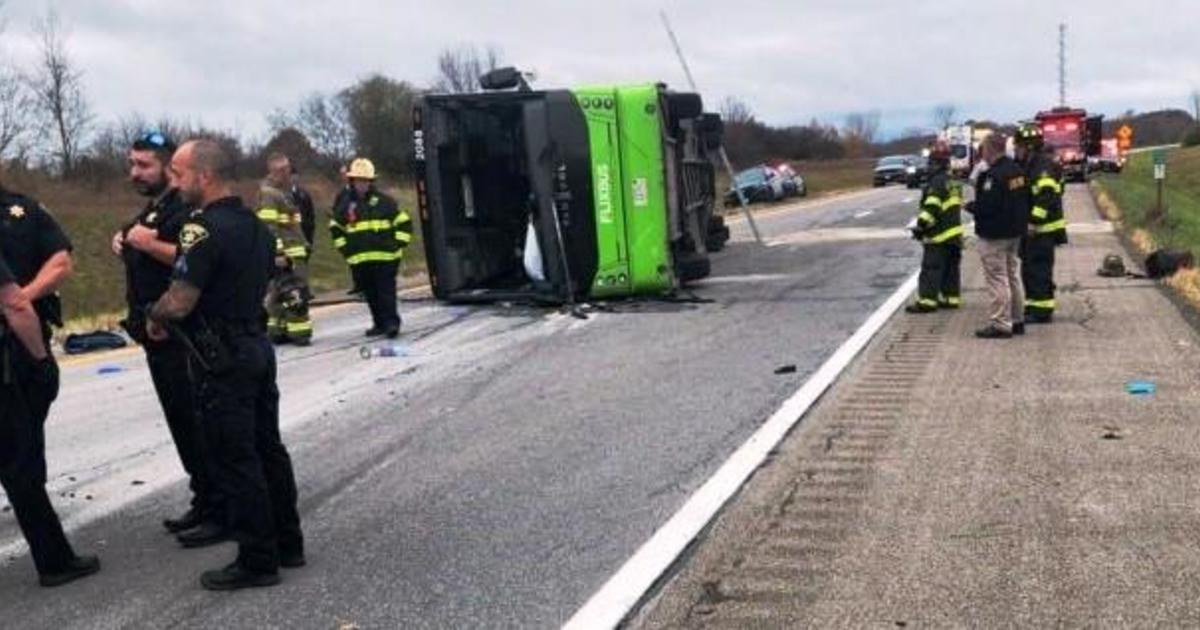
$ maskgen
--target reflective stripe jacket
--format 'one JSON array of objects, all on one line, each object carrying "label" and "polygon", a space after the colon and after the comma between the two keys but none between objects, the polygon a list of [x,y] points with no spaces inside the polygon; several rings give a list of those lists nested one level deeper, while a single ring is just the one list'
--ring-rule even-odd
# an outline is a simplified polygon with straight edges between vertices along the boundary
[{"label": "reflective stripe jacket", "polygon": [[257,216],[267,226],[275,240],[276,246],[276,254],[284,256],[293,261],[307,260],[309,253],[308,245],[302,230],[302,216],[291,195],[282,191],[268,183],[264,182],[260,188],[258,205],[256,211]]},{"label": "reflective stripe jacket", "polygon": [[962,201],[961,184],[952,181],[944,170],[939,170],[932,175],[922,194],[917,223],[916,234],[927,244],[961,244],[963,232],[961,219]]},{"label": "reflective stripe jacket", "polygon": [[404,210],[399,208],[392,198],[372,188],[361,198],[351,189],[340,194],[333,210],[330,228],[334,246],[351,266],[372,262],[392,262],[401,260],[405,249],[412,239],[412,223],[410,215]]},{"label": "reflective stripe jacket", "polygon": [[1027,162],[1026,169],[1031,188],[1032,206],[1029,219],[1033,232],[1040,235],[1045,234],[1052,235],[1056,243],[1063,244],[1067,243],[1066,224],[1062,205],[1063,186],[1061,169],[1057,163],[1043,152],[1032,156]]}]

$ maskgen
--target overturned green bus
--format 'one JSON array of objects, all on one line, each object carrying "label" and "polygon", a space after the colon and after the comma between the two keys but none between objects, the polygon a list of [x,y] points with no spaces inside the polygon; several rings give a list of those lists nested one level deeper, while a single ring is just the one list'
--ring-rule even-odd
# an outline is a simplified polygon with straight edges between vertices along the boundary
[{"label": "overturned green bus", "polygon": [[697,94],[672,92],[660,84],[543,91],[529,91],[515,70],[505,69],[485,76],[484,86],[508,88],[475,94],[429,95],[417,100],[413,118],[418,201],[431,283],[436,298],[456,302],[522,300],[557,302],[669,293],[687,282],[709,275],[709,253],[722,248],[730,233],[714,212],[716,193],[711,156],[721,147],[722,125],[718,116],[706,113]]}]

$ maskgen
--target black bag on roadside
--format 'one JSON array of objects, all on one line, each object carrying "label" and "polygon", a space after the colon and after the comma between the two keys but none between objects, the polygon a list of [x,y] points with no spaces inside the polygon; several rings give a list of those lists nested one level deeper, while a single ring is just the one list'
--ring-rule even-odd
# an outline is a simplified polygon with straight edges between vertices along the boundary
[{"label": "black bag on roadside", "polygon": [[1147,277],[1155,279],[1170,277],[1181,269],[1191,269],[1194,265],[1194,257],[1189,251],[1162,248],[1153,252],[1146,259],[1145,266]]},{"label": "black bag on roadside", "polygon": [[117,349],[125,347],[127,343],[120,335],[106,331],[96,331],[88,333],[68,335],[63,345],[64,350],[67,354],[74,355],[103,350]]}]

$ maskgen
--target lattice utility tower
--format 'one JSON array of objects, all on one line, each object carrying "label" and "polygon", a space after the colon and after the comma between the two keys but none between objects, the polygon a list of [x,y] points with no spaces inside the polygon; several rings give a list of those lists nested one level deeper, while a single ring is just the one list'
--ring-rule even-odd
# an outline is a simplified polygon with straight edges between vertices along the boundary
[{"label": "lattice utility tower", "polygon": [[1066,23],[1059,23],[1059,81],[1060,103],[1060,107],[1066,107],[1066,87],[1067,83],[1066,64]]}]

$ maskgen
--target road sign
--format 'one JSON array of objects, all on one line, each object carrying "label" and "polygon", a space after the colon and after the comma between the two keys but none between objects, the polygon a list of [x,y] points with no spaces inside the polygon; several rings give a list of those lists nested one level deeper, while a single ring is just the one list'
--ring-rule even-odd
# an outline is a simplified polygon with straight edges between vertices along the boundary
[{"label": "road sign", "polygon": [[1154,178],[1157,180],[1161,180],[1165,179],[1165,175],[1166,165],[1162,163],[1156,163],[1154,166]]},{"label": "road sign", "polygon": [[1118,150],[1121,151],[1127,151],[1132,147],[1133,132],[1132,128],[1127,124],[1122,126],[1116,131]]},{"label": "road sign", "polygon": [[1152,154],[1153,162],[1156,166],[1161,165],[1165,166],[1166,162],[1166,153],[1165,149],[1160,148],[1154,150]]}]

